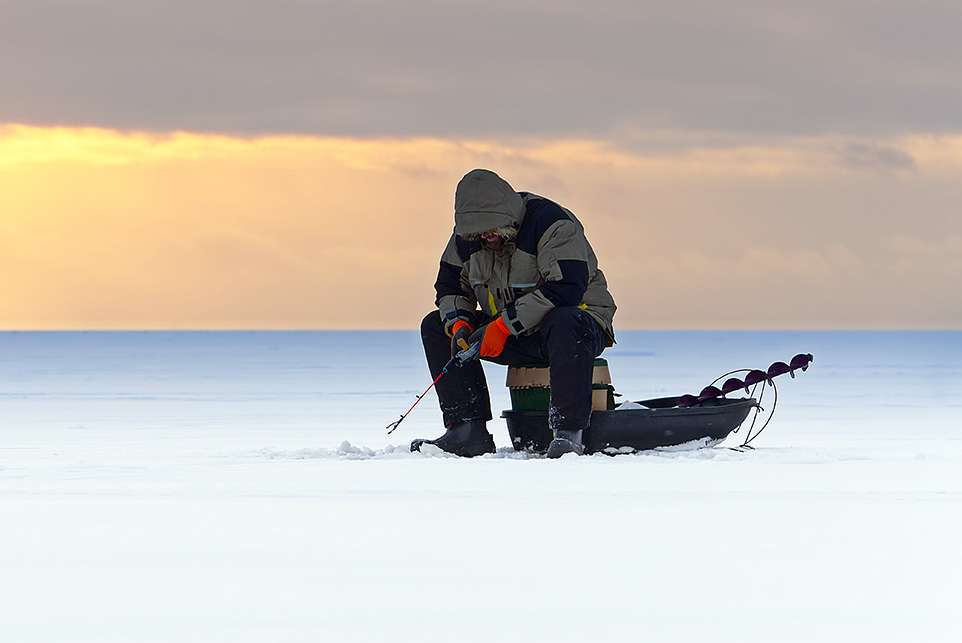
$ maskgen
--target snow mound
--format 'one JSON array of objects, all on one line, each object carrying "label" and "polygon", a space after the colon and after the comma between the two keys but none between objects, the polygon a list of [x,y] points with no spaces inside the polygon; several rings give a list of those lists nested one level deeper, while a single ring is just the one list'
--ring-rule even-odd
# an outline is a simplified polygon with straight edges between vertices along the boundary
[{"label": "snow mound", "polygon": [[[409,444],[389,445],[382,448],[373,448],[353,445],[350,441],[344,440],[337,448],[326,448],[322,447],[282,450],[266,448],[257,452],[259,456],[275,459],[292,459],[297,460],[316,459],[339,460],[386,460],[409,459],[462,459],[457,456],[446,452],[429,444],[422,445],[420,452],[411,452]],[[711,449],[719,442],[708,440],[699,440],[672,447],[667,447],[641,452],[633,452],[630,448],[612,449],[582,457],[592,459],[608,459],[616,454],[620,460],[627,457],[640,457],[644,458],[690,456],[700,459],[712,459],[723,454],[738,455],[729,449]],[[546,459],[545,455],[524,451],[517,451],[511,447],[502,447],[492,454],[487,454],[473,458],[471,460],[539,460]]]}]

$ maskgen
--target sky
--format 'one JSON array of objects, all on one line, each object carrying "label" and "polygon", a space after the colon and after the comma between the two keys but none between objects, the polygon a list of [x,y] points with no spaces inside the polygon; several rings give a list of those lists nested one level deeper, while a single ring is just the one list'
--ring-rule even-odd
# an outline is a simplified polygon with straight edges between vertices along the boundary
[{"label": "sky", "polygon": [[432,307],[438,259],[453,225],[454,188],[473,167],[492,169],[516,187],[550,197],[574,211],[582,222],[619,306],[615,328],[962,328],[962,26],[962,6],[955,2],[832,1],[799,3],[744,0],[647,2],[456,1],[172,0],[162,3],[123,0],[1,0],[0,13],[0,329],[229,328],[413,328]]}]

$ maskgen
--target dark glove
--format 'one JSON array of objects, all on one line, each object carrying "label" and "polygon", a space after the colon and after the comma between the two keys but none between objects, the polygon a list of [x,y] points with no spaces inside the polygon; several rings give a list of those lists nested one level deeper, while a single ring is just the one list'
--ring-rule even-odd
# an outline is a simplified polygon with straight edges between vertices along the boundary
[{"label": "dark glove", "polygon": [[499,317],[498,319],[480,328],[472,334],[468,340],[468,344],[473,344],[480,339],[481,341],[480,355],[483,357],[497,357],[503,350],[506,340],[511,334],[503,318]]},{"label": "dark glove", "polygon": [[462,320],[458,320],[451,326],[451,335],[452,339],[451,346],[451,355],[454,357],[463,350],[466,350],[469,346],[469,338],[472,332],[471,326],[466,322]]}]

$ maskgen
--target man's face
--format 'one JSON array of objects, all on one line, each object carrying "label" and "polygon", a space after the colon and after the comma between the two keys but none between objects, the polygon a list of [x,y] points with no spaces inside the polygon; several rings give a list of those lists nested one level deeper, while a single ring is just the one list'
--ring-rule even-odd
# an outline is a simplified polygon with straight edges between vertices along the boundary
[{"label": "man's face", "polygon": [[496,249],[500,248],[504,241],[505,240],[494,231],[485,231],[479,235],[488,248]]}]

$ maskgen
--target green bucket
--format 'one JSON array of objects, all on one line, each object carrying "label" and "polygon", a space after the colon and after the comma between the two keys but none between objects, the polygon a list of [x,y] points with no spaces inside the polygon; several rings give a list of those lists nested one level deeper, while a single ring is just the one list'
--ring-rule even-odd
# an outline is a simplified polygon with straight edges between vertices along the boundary
[{"label": "green bucket", "polygon": [[[532,363],[510,367],[507,380],[513,411],[547,412],[550,399],[550,388],[548,384],[548,363]],[[596,357],[594,364],[592,407],[596,410],[610,410],[614,408],[614,390],[610,383],[607,360]]]}]

